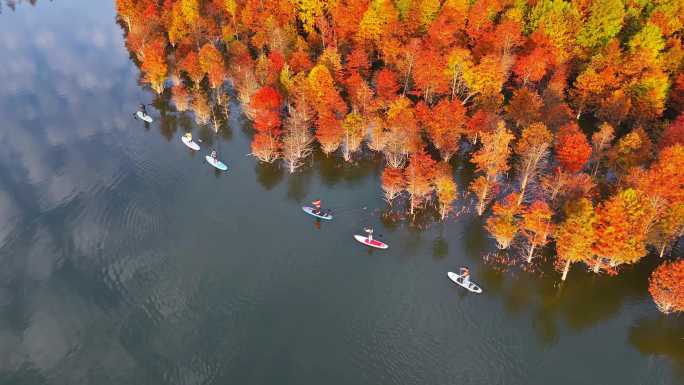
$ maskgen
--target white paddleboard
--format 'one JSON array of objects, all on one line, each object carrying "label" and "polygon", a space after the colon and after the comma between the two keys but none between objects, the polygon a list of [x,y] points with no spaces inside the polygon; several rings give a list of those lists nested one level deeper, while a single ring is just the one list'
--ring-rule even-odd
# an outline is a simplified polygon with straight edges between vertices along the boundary
[{"label": "white paddleboard", "polygon": [[461,275],[452,272],[448,272],[447,274],[450,279],[455,283],[464,288],[474,293],[482,293],[482,290],[478,285],[471,281],[469,283],[467,286],[463,283],[463,279]]},{"label": "white paddleboard", "polygon": [[153,120],[150,116],[145,114],[141,111],[137,111],[136,114],[137,117],[142,120],[149,123],[153,122]]},{"label": "white paddleboard", "polygon": [[327,220],[332,220],[333,216],[328,212],[323,211],[319,214],[314,213],[314,209],[312,207],[304,206],[303,205],[302,210],[305,212],[317,218]]},{"label": "white paddleboard", "polygon": [[368,240],[368,238],[361,235],[354,235],[354,238],[359,242],[370,247],[372,247],[380,249],[386,249],[390,246],[380,241],[374,239],[371,241]]},{"label": "white paddleboard", "polygon": [[222,171],[226,171],[228,168],[224,163],[218,160],[214,160],[211,156],[207,155],[206,157],[205,155],[205,160],[214,167]]},{"label": "white paddleboard", "polygon": [[198,144],[191,140],[189,140],[184,136],[182,136],[181,139],[182,141],[185,145],[193,150],[197,151],[201,148],[200,147]]}]

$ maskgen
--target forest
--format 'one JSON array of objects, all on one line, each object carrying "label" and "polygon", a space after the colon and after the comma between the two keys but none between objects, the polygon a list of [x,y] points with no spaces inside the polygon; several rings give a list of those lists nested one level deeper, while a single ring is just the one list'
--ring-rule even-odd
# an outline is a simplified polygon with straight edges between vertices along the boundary
[{"label": "forest", "polygon": [[[431,210],[443,221],[461,210],[457,200],[479,215],[500,250],[508,250],[519,264],[533,264],[548,250],[563,281],[574,264],[597,274],[619,274],[621,269],[648,256],[663,261],[650,278],[649,290],[658,308],[665,313],[684,311],[684,260],[672,252],[684,233],[684,1],[680,0],[200,0],[116,0],[117,14],[131,58],[141,70],[140,81],[156,93],[169,95],[177,111],[192,113],[197,123],[219,129],[230,113],[229,104],[233,98],[253,126],[251,153],[259,162],[276,163],[293,173],[306,165],[314,150],[352,164],[363,156],[383,159],[382,190],[390,211],[405,213],[409,221],[422,211]],[[471,163],[476,173],[468,185],[457,186],[453,165],[460,160]]]}]

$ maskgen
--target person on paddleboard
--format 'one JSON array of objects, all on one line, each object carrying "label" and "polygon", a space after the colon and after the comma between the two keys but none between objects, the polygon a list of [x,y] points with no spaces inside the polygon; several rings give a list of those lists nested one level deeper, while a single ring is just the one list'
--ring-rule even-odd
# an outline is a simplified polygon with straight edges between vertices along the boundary
[{"label": "person on paddleboard", "polygon": [[216,150],[212,150],[210,154],[210,157],[215,161],[217,161],[217,154]]},{"label": "person on paddleboard", "polygon": [[139,111],[135,113],[133,113],[134,119],[138,119],[138,113],[143,114],[143,116],[148,116],[146,108],[146,105],[142,103],[140,103],[139,106]]},{"label": "person on paddleboard", "polygon": [[321,210],[321,200],[319,199],[317,199],[311,202],[313,206],[313,213],[317,215],[321,215],[322,211]]},{"label": "person on paddleboard", "polygon": [[364,230],[367,234],[367,238],[368,242],[372,242],[373,240],[373,229],[369,227],[365,228],[364,229]]},{"label": "person on paddleboard", "polygon": [[462,281],[464,285],[469,286],[470,282],[469,277],[470,277],[470,273],[468,268],[466,267],[461,267],[459,271],[462,278]]},{"label": "person on paddleboard", "polygon": [[188,142],[191,142],[192,140],[192,134],[189,132],[188,132],[184,134],[184,136]]}]

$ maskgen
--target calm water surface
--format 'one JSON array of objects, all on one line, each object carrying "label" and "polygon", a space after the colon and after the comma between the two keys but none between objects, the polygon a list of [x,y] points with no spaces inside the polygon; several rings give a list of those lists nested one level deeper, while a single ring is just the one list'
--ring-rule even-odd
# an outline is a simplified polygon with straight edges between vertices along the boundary
[{"label": "calm water surface", "polygon": [[[250,130],[237,105],[232,105],[229,124],[217,136],[207,127],[197,127],[190,116],[179,115],[136,83],[140,72],[130,61],[111,1],[70,1],[21,3],[13,13],[5,4],[0,15],[0,359],[0,384],[521,384],[684,384],[684,318],[659,316],[645,290],[653,261],[626,270],[621,277],[597,277],[574,268],[565,287],[557,285],[558,274],[498,273],[481,260],[493,247],[479,220],[470,214],[422,229],[382,220],[378,162],[369,158],[351,166],[318,155],[304,171],[292,176],[277,167],[259,166],[249,153]],[[218,174],[177,140],[188,129],[216,148],[232,170]],[[444,273],[467,263],[486,293],[476,297],[454,287]],[[334,222],[317,224],[299,210],[301,205],[317,196],[339,211]],[[370,252],[351,240],[353,234],[369,223],[392,248],[383,252]],[[130,116],[140,101],[155,103],[153,124],[147,127]],[[459,177],[468,178],[468,165],[457,165]]]}]

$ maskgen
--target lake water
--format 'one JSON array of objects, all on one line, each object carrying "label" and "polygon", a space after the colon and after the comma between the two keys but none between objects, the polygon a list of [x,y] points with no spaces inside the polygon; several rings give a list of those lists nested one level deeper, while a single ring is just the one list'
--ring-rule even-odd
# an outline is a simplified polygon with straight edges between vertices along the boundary
[{"label": "lake water", "polygon": [[[501,272],[481,258],[494,249],[478,218],[470,214],[422,227],[383,219],[378,160],[369,158],[350,165],[318,154],[301,173],[291,175],[277,166],[261,166],[248,154],[251,131],[237,104],[231,105],[230,125],[218,134],[173,111],[136,82],[140,74],[129,58],[112,2],[79,0],[17,4],[15,12],[0,0],[0,201],[0,384],[451,384],[684,384],[684,318],[660,316],[647,293],[647,278],[657,261],[649,260],[614,277],[594,276],[575,266],[564,286],[558,285],[559,275],[546,267],[535,273]],[[446,272],[468,264],[485,292],[478,296],[465,293],[446,279]],[[316,197],[338,210],[334,222],[317,223],[299,208]],[[391,249],[371,252],[351,238],[365,225],[372,225]],[[214,146],[231,171],[217,174],[203,160],[207,146]],[[150,114],[157,120],[148,126],[130,116],[141,101],[156,103]],[[178,140],[186,129],[203,139],[203,150],[194,154]],[[460,178],[468,178],[469,165],[455,163]]]}]

